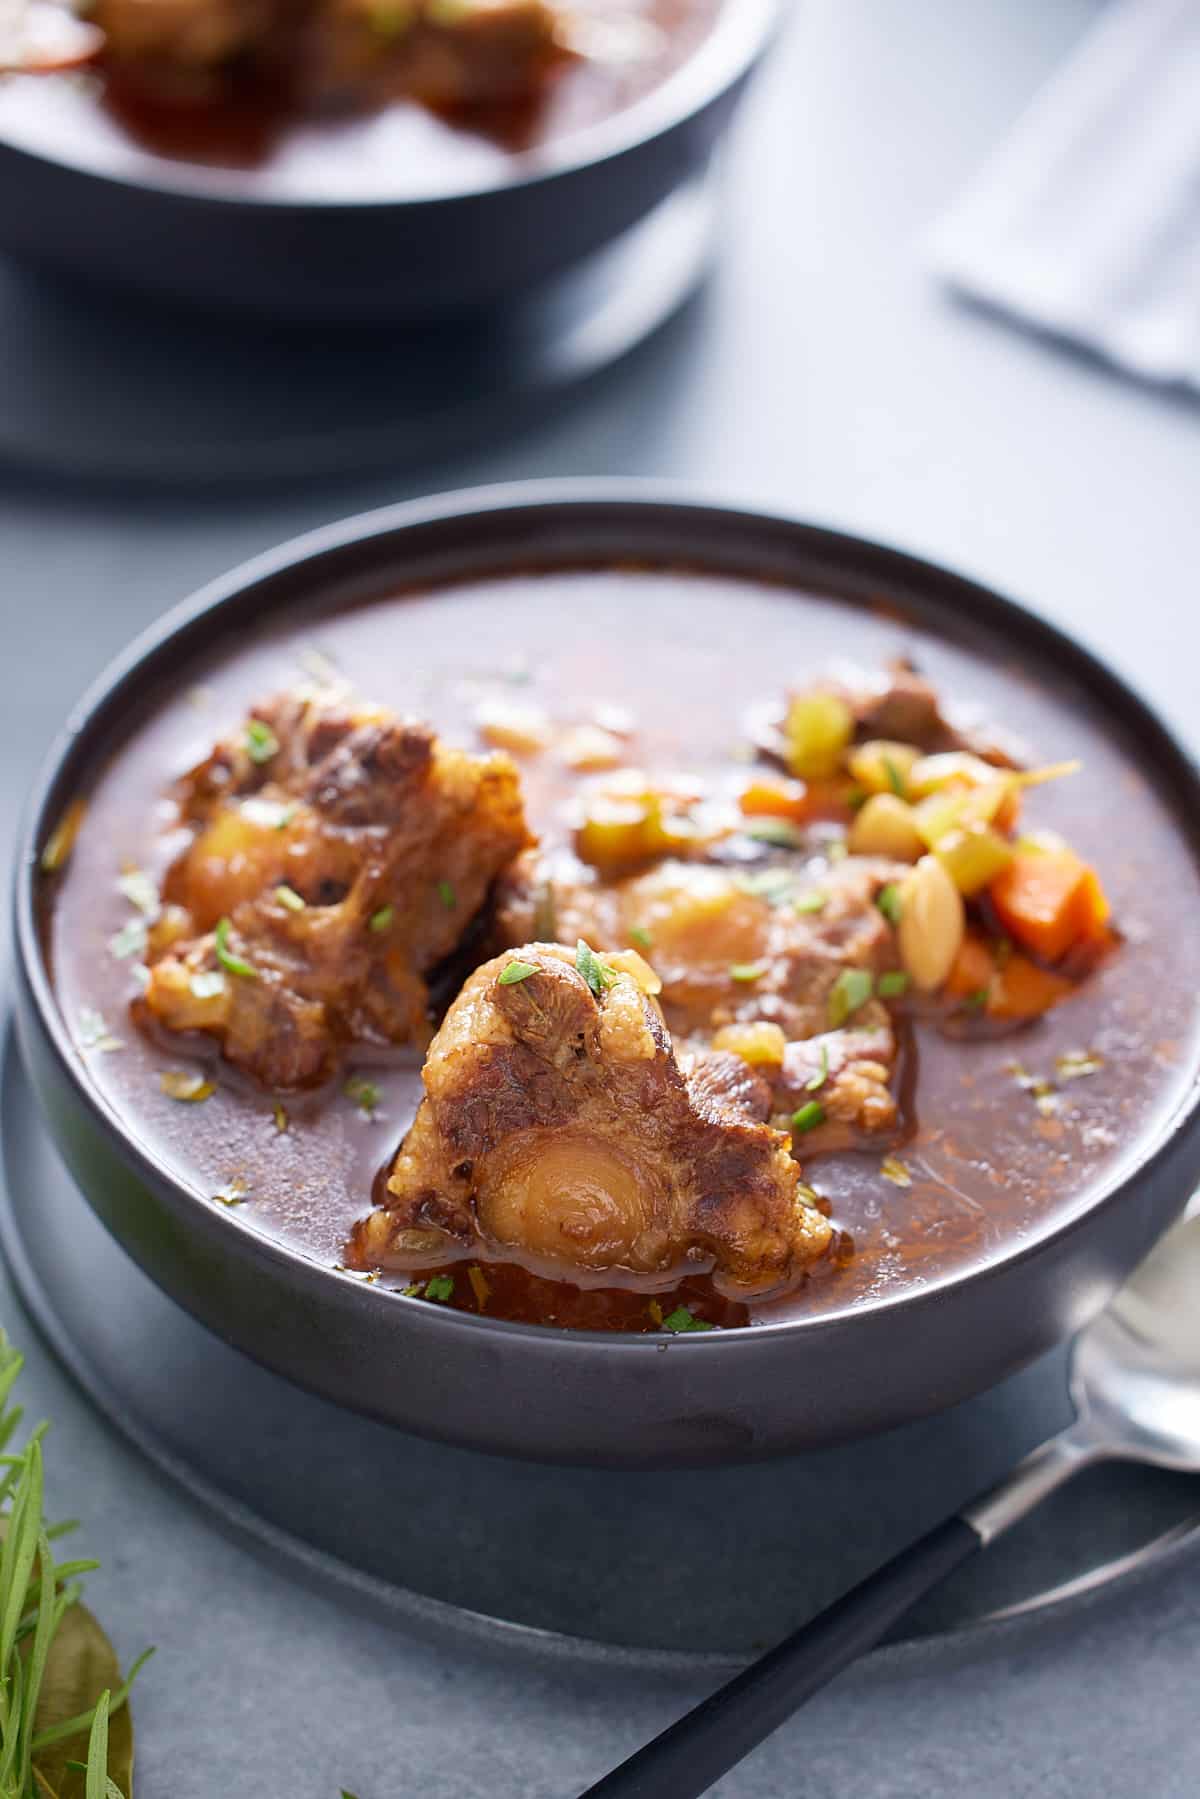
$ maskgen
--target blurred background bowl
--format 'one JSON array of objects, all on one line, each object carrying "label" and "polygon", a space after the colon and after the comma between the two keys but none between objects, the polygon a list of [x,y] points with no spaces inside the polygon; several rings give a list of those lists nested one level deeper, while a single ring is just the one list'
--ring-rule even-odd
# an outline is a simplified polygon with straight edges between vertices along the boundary
[{"label": "blurred background bowl", "polygon": [[[548,282],[626,232],[707,165],[772,34],[778,0],[726,0],[704,40],[658,87],[602,122],[565,133],[532,150],[453,161],[446,185],[433,185],[411,158],[384,158],[370,125],[309,125],[305,155],[282,173],[271,165],[230,169],[153,154],[116,128],[92,93],[72,77],[27,77],[0,88],[0,249],[46,269],[199,307],[266,315],[282,321],[406,323],[499,307]],[[330,176],[323,169],[320,138],[329,134]]]}]

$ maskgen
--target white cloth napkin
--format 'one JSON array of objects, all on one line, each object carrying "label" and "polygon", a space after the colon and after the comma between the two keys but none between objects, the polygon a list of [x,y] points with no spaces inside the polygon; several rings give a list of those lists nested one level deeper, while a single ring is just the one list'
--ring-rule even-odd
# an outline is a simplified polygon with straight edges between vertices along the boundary
[{"label": "white cloth napkin", "polygon": [[1032,325],[1076,340],[1146,380],[1200,385],[1200,0],[1113,0],[1065,68],[1054,77],[934,234],[931,259],[937,272],[967,294],[1014,313]]}]

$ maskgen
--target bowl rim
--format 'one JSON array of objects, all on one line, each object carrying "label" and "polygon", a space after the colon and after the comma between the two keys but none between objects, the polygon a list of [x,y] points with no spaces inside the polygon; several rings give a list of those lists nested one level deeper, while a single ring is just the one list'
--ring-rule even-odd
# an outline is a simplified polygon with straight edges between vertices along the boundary
[{"label": "bowl rim", "polygon": [[129,168],[96,169],[84,154],[28,142],[0,118],[0,147],[63,171],[120,188],[216,206],[231,206],[263,211],[330,213],[444,205],[527,191],[617,160],[663,137],[705,111],[747,76],[766,50],[781,22],[785,0],[724,0],[702,42],[658,84],[628,106],[532,151],[513,154],[491,179],[472,179],[426,193],[382,193],[323,196],[308,192],[256,193],[253,172],[166,158],[138,150]]},{"label": "bowl rim", "polygon": [[[41,847],[60,814],[59,784],[65,764],[123,690],[134,687],[144,664],[192,627],[228,616],[253,593],[281,577],[319,570],[324,560],[453,522],[624,511],[715,524],[737,531],[796,535],[840,557],[876,558],[915,581],[957,588],[984,610],[990,625],[1015,625],[1034,648],[1086,682],[1090,696],[1119,707],[1151,760],[1175,781],[1179,813],[1190,799],[1195,826],[1193,853],[1200,872],[1200,765],[1156,711],[1097,654],[1053,623],[968,575],[884,542],[736,500],[690,484],[620,478],[568,478],[525,481],[448,491],[355,514],[299,534],[215,577],[142,630],[89,684],[52,742],[29,790],[17,839],[13,884],[13,936],[18,966],[59,1074],[128,1167],[187,1231],[223,1246],[231,1229],[240,1256],[261,1263],[317,1300],[331,1300],[334,1281],[339,1302],[356,1308],[404,1297],[319,1262],[296,1246],[261,1232],[236,1214],[209,1207],[131,1129],[121,1113],[89,1079],[57,998],[38,927],[37,894]],[[1021,1237],[982,1266],[959,1269],[857,1305],[759,1323],[740,1329],[667,1336],[552,1328],[413,1302],[423,1328],[436,1332],[479,1332],[478,1341],[576,1354],[632,1355],[686,1347],[687,1353],[758,1353],[774,1341],[858,1329],[900,1310],[919,1316],[948,1293],[1008,1278],[1014,1270],[1061,1246],[1113,1206],[1172,1152],[1181,1135],[1200,1124],[1200,1041],[1193,1038],[1191,1076],[1169,1112],[1155,1118],[1143,1142],[1112,1168],[1087,1203]],[[308,597],[319,597],[321,580],[333,587],[338,573],[331,567],[309,586]],[[433,585],[471,577],[450,572],[429,578]],[[535,549],[524,566],[539,563]]]}]

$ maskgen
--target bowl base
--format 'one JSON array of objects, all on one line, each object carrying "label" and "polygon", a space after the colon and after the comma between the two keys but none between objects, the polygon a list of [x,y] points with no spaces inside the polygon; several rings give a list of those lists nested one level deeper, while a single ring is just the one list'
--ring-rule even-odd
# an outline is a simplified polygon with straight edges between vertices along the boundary
[{"label": "bowl base", "polygon": [[286,327],[171,308],[32,272],[9,261],[0,262],[0,343],[8,347],[0,389],[0,459],[44,473],[111,481],[220,486],[417,464],[530,422],[550,402],[622,358],[664,325],[693,293],[705,272],[713,239],[715,175],[708,173],[681,187],[628,233],[550,285],[499,311],[430,327]]},{"label": "bowl base", "polygon": [[[342,1594],[428,1634],[474,1637],[501,1647],[662,1667],[734,1665],[769,1644],[1000,1473],[1069,1415],[1061,1350],[972,1402],[868,1442],[748,1468],[645,1474],[551,1468],[501,1460],[413,1438],[301,1392],[212,1336],[164,1296],[109,1237],[74,1186],[47,1134],[10,1037],[0,1087],[0,1240],[21,1295],[52,1347],[101,1411],[159,1467],[227,1526]],[[1095,1471],[964,1571],[905,1623],[904,1637],[943,1637],[1010,1613],[1058,1611],[1097,1589],[1198,1550],[1193,1482],[1156,1471],[1117,1467]]]}]

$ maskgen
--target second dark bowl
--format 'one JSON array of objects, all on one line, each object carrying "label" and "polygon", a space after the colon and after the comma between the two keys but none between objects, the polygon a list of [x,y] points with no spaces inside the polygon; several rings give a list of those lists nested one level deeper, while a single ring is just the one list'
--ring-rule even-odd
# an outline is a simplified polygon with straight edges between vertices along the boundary
[{"label": "second dark bowl", "polygon": [[365,191],[361,199],[290,192],[281,199],[256,174],[163,160],[130,146],[114,156],[109,137],[69,95],[60,131],[55,107],[33,108],[0,91],[0,249],[43,268],[198,307],[300,322],[414,323],[502,306],[575,266],[628,231],[707,164],[769,39],[776,15],[776,0],[727,0],[707,39],[661,86],[613,117],[511,161],[506,174],[487,184],[420,196],[399,169],[390,192]]}]

